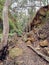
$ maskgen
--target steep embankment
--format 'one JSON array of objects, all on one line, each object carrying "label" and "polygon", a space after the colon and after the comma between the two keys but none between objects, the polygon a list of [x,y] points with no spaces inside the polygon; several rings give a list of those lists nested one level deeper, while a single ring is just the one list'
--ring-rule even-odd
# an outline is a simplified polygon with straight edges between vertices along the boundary
[{"label": "steep embankment", "polygon": [[44,24],[47,19],[48,17],[49,19],[49,5],[45,6],[44,6],[39,9],[36,14],[34,18],[30,24],[31,28],[31,31],[35,25],[36,26],[40,24],[40,26],[42,22],[43,23],[44,21]]}]

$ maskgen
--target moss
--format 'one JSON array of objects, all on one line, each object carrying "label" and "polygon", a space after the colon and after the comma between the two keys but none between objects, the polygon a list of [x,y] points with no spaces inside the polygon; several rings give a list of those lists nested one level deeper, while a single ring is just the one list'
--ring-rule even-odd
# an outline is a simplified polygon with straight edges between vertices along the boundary
[{"label": "moss", "polygon": [[9,53],[9,57],[13,59],[18,56],[22,55],[23,54],[23,50],[20,48],[12,48],[14,49],[10,49]]}]

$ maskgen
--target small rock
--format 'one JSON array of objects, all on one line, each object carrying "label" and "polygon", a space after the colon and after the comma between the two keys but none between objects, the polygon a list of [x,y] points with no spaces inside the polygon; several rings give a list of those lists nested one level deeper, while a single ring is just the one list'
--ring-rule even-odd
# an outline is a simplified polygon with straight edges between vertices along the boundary
[{"label": "small rock", "polygon": [[42,41],[40,41],[39,45],[42,47],[47,47],[48,45],[48,41],[46,40]]},{"label": "small rock", "polygon": [[29,41],[28,40],[26,44],[28,45],[31,45],[31,42]]},{"label": "small rock", "polygon": [[31,38],[27,38],[27,41],[34,42],[35,40],[33,37]]}]

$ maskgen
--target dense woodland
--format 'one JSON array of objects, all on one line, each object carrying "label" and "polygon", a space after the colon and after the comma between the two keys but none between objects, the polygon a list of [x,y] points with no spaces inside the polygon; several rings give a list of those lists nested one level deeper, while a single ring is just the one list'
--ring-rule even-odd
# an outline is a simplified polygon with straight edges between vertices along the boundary
[{"label": "dense woodland", "polygon": [[49,0],[0,0],[0,65],[49,65]]}]

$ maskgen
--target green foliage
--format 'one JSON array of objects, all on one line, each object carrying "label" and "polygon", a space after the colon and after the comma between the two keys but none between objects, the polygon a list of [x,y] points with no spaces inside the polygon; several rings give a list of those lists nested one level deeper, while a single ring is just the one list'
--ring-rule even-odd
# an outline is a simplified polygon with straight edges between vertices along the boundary
[{"label": "green foliage", "polygon": [[43,4],[45,5],[49,4],[48,0],[42,0]]},{"label": "green foliage", "polygon": [[21,13],[20,12],[18,16],[20,17],[17,17],[17,20],[15,24],[16,28],[17,29],[12,31],[12,32],[15,31],[16,31],[19,36],[21,36],[23,32],[26,25],[25,25],[28,21],[28,16],[26,16],[26,14],[22,12]]},{"label": "green foliage", "polygon": [[3,26],[2,25],[2,13],[4,2],[6,0],[0,0],[0,33],[2,33]]},{"label": "green foliage", "polygon": [[15,30],[16,29],[15,25],[9,17],[9,20],[10,32],[14,29]]},{"label": "green foliage", "polygon": [[46,15],[49,19],[49,11],[47,11]]},{"label": "green foliage", "polygon": [[0,15],[2,13],[3,7],[5,0],[0,0]]},{"label": "green foliage", "polygon": [[23,50],[20,48],[13,48],[9,50],[9,56],[11,59],[15,59],[14,58],[23,54]]},{"label": "green foliage", "polygon": [[[23,32],[25,27],[27,26],[25,25],[29,22],[29,18],[30,20],[34,17],[35,13],[35,8],[29,7],[28,8],[28,10],[26,6],[25,10],[26,8],[28,11],[28,15],[25,15],[27,14],[23,12],[23,10],[22,11],[21,10],[18,10],[21,11],[21,12],[17,12],[19,11],[17,10],[18,11],[14,12],[16,14],[11,13],[11,16],[12,14],[15,20],[16,18],[16,21],[13,21],[12,18],[9,17],[9,23],[10,29],[10,33],[14,33],[15,32],[20,36],[21,36]],[[28,2],[28,1],[33,2],[35,0],[20,0],[22,1],[16,0],[17,3],[18,1],[18,5],[21,5],[22,6],[22,10],[25,4],[26,5]],[[6,0],[0,0],[0,17],[2,20],[2,13],[4,2]],[[42,0],[42,1],[45,6],[47,1],[46,0]],[[0,32],[2,32],[2,26],[0,26]],[[48,17],[49,15],[48,16],[49,12],[47,12],[46,17]],[[45,22],[46,19],[47,18],[43,18]],[[12,0],[13,3],[16,2],[14,1]],[[16,10],[16,9],[15,8],[15,10]]]}]

